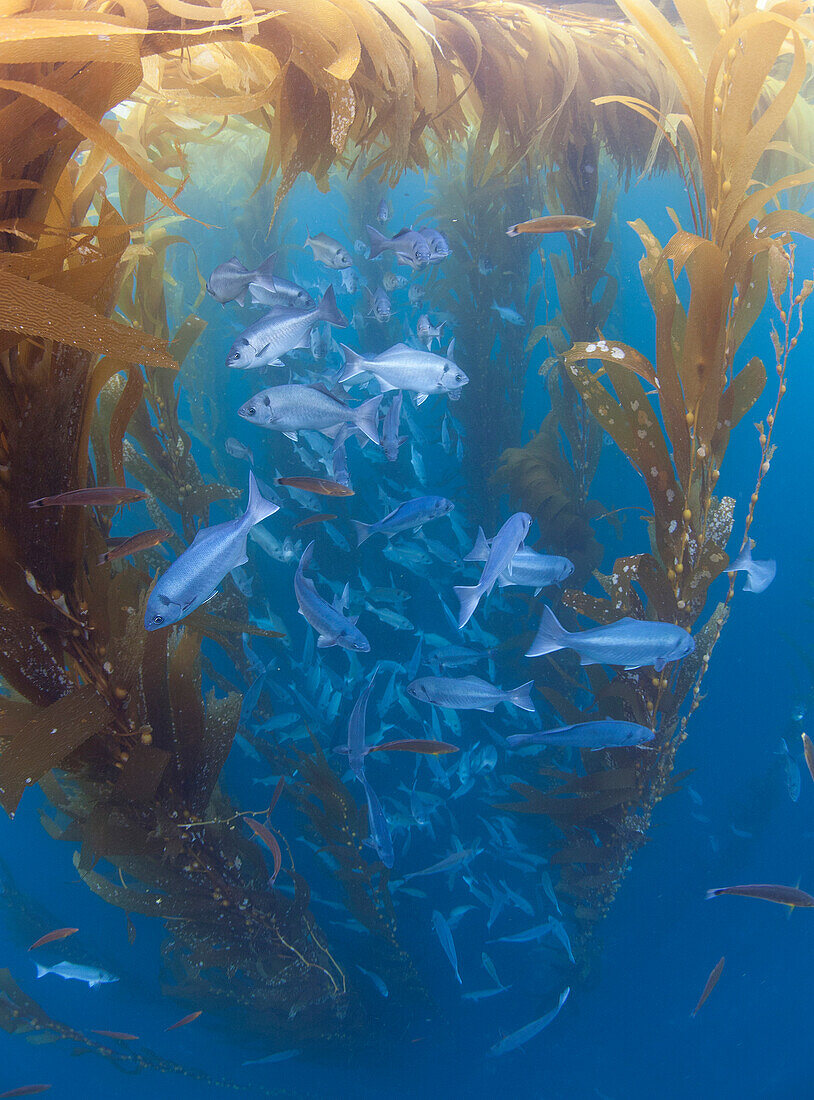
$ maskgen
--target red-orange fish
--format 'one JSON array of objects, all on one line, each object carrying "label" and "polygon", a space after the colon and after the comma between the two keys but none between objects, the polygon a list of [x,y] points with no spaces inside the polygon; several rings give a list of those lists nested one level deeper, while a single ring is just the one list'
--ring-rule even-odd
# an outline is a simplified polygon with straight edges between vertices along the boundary
[{"label": "red-orange fish", "polygon": [[749,897],[794,907],[814,907],[814,897],[798,888],[779,885],[762,884],[744,885],[711,889],[707,891],[707,899],[727,894]]},{"label": "red-orange fish", "polygon": [[354,495],[354,491],[350,488],[332,480],[319,478],[293,476],[276,478],[277,484],[321,495],[344,497]]},{"label": "red-orange fish", "polygon": [[710,973],[699,1000],[691,1014],[692,1018],[696,1015],[711,993],[718,981],[724,968],[725,957],[722,957]]},{"label": "red-orange fish", "polygon": [[97,564],[102,564],[156,546],[170,537],[173,532],[163,529],[152,529],[127,537],[109,540],[109,549],[98,557]]},{"label": "red-orange fish", "polygon": [[403,751],[434,755],[452,753],[460,750],[457,746],[440,741],[428,739],[405,739],[376,745],[369,748],[368,752],[393,751]]},{"label": "red-orange fish", "polygon": [[512,236],[529,233],[538,234],[549,234],[559,232],[576,232],[584,236],[585,231],[594,227],[596,222],[580,216],[563,214],[564,215],[552,215],[536,218],[510,226],[506,231],[507,235]]},{"label": "red-orange fish", "polygon": [[246,823],[260,840],[267,846],[272,853],[274,864],[274,871],[270,881],[273,884],[282,866],[282,854],[278,841],[267,827],[250,817],[246,817]]},{"label": "red-orange fish", "polygon": [[123,1041],[134,1041],[139,1039],[138,1035],[129,1033],[97,1029],[91,1029],[93,1033],[113,1039]]},{"label": "red-orange fish", "polygon": [[7,1098],[27,1096],[42,1093],[52,1088],[52,1084],[32,1084],[16,1088],[0,1093],[0,1098]]},{"label": "red-orange fish", "polygon": [[142,490],[114,485],[90,487],[39,498],[29,502],[29,507],[34,508],[49,506],[64,506],[68,505],[87,506],[118,506],[146,500],[149,494]]},{"label": "red-orange fish", "polygon": [[276,785],[268,808],[267,815],[271,815],[285,787],[285,777],[281,776]]},{"label": "red-orange fish", "polygon": [[801,735],[803,744],[805,761],[812,779],[814,781],[814,744],[805,732]]},{"label": "red-orange fish", "polygon": [[322,514],[317,514],[300,521],[294,525],[294,528],[301,528],[313,524],[331,521],[338,517],[334,514],[320,513]]},{"label": "red-orange fish", "polygon": [[187,1015],[165,1029],[165,1033],[187,1025],[193,1022],[202,1015],[203,1010],[198,1010]]},{"label": "red-orange fish", "polygon": [[67,927],[54,930],[44,935],[35,941],[28,949],[30,951],[52,942],[64,939],[78,932],[79,928],[73,928]]}]

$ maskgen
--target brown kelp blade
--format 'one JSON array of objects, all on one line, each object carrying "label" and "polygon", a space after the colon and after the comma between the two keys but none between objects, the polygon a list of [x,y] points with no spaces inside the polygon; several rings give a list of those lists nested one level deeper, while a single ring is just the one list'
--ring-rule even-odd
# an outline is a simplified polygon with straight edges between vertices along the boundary
[{"label": "brown kelp blade", "polygon": [[69,491],[51,496],[47,496],[33,500],[29,502],[29,508],[39,508],[49,506],[92,506],[103,507],[134,503],[148,499],[149,494],[142,490],[114,485],[92,487]]},{"label": "brown kelp blade", "polygon": [[279,844],[274,836],[267,827],[250,817],[246,817],[246,823],[271,852],[273,856],[274,864],[274,871],[271,880],[272,884],[275,880],[282,866],[282,854]]},{"label": "brown kelp blade", "polygon": [[54,930],[42,936],[31,945],[27,950],[32,951],[46,944],[64,939],[78,932],[78,928],[67,927]]},{"label": "brown kelp blade", "polygon": [[722,973],[726,958],[722,956],[711,972],[706,982],[701,995],[696,1005],[691,1014],[693,1018],[698,1012],[710,995],[717,983]]},{"label": "brown kelp blade", "polygon": [[193,1022],[202,1015],[203,1010],[197,1010],[185,1016],[171,1025],[165,1028],[165,1033],[185,1026]]},{"label": "brown kelp blade", "polygon": [[794,907],[814,907],[814,897],[798,888],[771,884],[752,884],[711,889],[707,891],[706,899],[728,894],[749,897]]},{"label": "brown kelp blade", "polygon": [[337,518],[336,514],[320,513],[309,517],[295,524],[293,528],[302,528],[313,524],[330,521]]},{"label": "brown kelp blade", "polygon": [[329,479],[306,477],[292,476],[276,478],[276,484],[321,495],[341,497],[354,496],[354,490]]},{"label": "brown kelp blade", "polygon": [[402,751],[425,754],[435,755],[451,753],[459,751],[457,746],[440,741],[423,739],[406,739],[379,744],[370,748],[368,752],[397,751]]}]

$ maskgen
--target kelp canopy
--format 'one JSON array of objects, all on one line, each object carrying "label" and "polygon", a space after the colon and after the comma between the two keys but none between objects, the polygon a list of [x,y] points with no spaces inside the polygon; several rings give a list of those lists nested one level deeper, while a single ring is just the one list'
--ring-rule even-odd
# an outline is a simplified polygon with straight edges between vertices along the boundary
[{"label": "kelp canopy", "polygon": [[[419,0],[292,0],[274,5],[228,0],[218,6],[177,1],[60,6],[4,3],[0,48],[0,590],[0,669],[4,677],[0,801],[13,814],[27,785],[41,780],[56,815],[45,826],[77,845],[76,870],[92,890],[126,911],[173,918],[166,959],[182,996],[251,1012],[253,1025],[280,1034],[330,1034],[345,1017],[354,989],[309,910],[309,890],[280,834],[268,825],[294,896],[273,890],[255,844],[229,826],[237,818],[217,782],[239,721],[240,695],[200,650],[204,636],[226,650],[240,684],[249,677],[238,636],[252,632],[245,597],[232,585],[174,635],[145,635],[142,624],[151,555],[110,572],[95,566],[112,521],[111,509],[30,511],[28,500],[93,483],[123,482],[126,469],[148,489],[157,527],[177,515],[187,542],[214,502],[236,496],[228,486],[205,484],[178,416],[177,369],[204,329],[194,310],[170,332],[163,265],[185,210],[188,147],[231,125],[264,133],[268,148],[258,184],[275,187],[274,210],[303,171],[327,190],[330,172],[364,168],[390,182],[469,141],[469,171],[475,187],[556,164],[549,203],[573,197],[572,166],[602,147],[625,175],[680,157],[692,204],[692,222],[663,249],[642,224],[642,269],[657,318],[658,362],[581,330],[577,309],[561,325],[574,348],[557,347],[557,408],[579,399],[574,438],[587,431],[586,466],[593,464],[600,424],[653,486],[652,552],[622,564],[606,582],[608,602],[573,593],[570,606],[601,620],[623,613],[660,615],[689,626],[700,616],[709,583],[724,569],[727,508],[712,496],[730,429],[761,391],[766,372],[755,360],[736,372],[734,356],[765,296],[768,275],[778,296],[786,289],[787,257],[774,235],[809,228],[805,218],[766,210],[784,188],[812,182],[811,169],[760,190],[754,182],[767,149],[777,161],[805,154],[783,142],[807,71],[803,6],[788,1],[767,14],[717,3],[680,3],[691,45],[645,0],[626,0],[627,23],[516,3]],[[655,800],[667,786],[683,695],[696,690],[725,611],[718,609],[694,667],[673,682],[594,676],[589,686],[608,711],[663,724],[653,770],[632,768],[624,754],[600,754],[553,796],[528,786],[520,792],[567,835],[562,862],[587,922],[605,909]],[[418,984],[399,943],[384,870],[362,858],[358,806],[321,754],[269,763],[298,773],[286,792],[343,872],[350,910],[377,937],[389,984]],[[602,234],[574,258],[585,287],[605,278],[608,201],[593,185],[585,214],[601,208]],[[686,312],[667,263],[688,273],[692,295]],[[110,165],[118,166],[118,209],[107,197]],[[604,324],[611,303],[602,301],[591,314],[593,328]],[[552,700],[566,700],[560,682],[543,684]],[[777,356],[788,355],[794,335],[787,326]],[[223,690],[202,698],[203,675]],[[771,430],[764,434],[762,465],[770,461]],[[659,389],[656,408],[638,378]],[[588,496],[582,470],[576,492]]]}]

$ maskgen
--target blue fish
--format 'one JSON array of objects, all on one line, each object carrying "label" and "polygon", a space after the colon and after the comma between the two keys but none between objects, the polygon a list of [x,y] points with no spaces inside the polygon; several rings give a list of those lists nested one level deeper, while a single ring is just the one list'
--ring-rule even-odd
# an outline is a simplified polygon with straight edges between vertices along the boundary
[{"label": "blue fish", "polygon": [[570,648],[579,653],[582,665],[603,664],[618,665],[630,670],[651,665],[659,672],[669,663],[680,660],[694,650],[695,642],[691,635],[678,625],[656,621],[640,621],[627,616],[611,624],[573,633],[566,631],[557,620],[551,609],[545,606],[536,638],[526,656],[540,656]]},{"label": "blue fish", "polygon": [[432,916],[432,926],[446,955],[453,969],[456,978],[459,984],[463,984],[459,971],[456,951],[453,938],[452,933],[446,920],[439,911],[434,910]]},{"label": "blue fish", "polygon": [[560,995],[557,1006],[547,1014],[506,1036],[489,1049],[488,1056],[495,1057],[514,1051],[536,1036],[542,1030],[550,1024],[557,1015],[570,994],[570,987],[566,987]]},{"label": "blue fish", "polygon": [[310,566],[313,555],[314,541],[312,541],[303,553],[295,575],[294,586],[300,613],[317,632],[317,646],[322,649],[336,645],[348,650],[360,652],[369,652],[370,645],[367,639],[356,626],[356,618],[346,618],[337,610],[325,601],[317,592],[313,582],[304,575],[306,569]]},{"label": "blue fish", "polygon": [[366,718],[368,702],[378,670],[378,665],[368,683],[356,701],[350,717],[348,727],[347,746],[339,746],[334,750],[339,753],[346,753],[348,757],[348,763],[356,778],[363,782],[364,776],[364,763],[365,757],[369,751],[366,747]]},{"label": "blue fish", "polygon": [[743,588],[745,592],[759,593],[765,590],[772,582],[776,574],[776,561],[772,559],[764,561],[754,561],[751,554],[755,544],[750,538],[745,547],[737,557],[728,564],[726,571],[732,573],[741,571],[746,573],[746,578]]},{"label": "blue fish", "polygon": [[[506,569],[498,578],[499,587],[515,585],[533,587],[536,591],[553,584],[560,584],[574,572],[574,564],[567,557],[541,554],[529,548],[518,549],[511,559]],[[483,530],[479,528],[475,545],[464,560],[487,561],[489,554],[489,544],[485,537]]]},{"label": "blue fish", "polygon": [[363,842],[374,850],[385,867],[392,868],[395,860],[393,847],[387,819],[378,798],[369,783],[363,770],[359,777],[365,792],[368,808],[369,838]]},{"label": "blue fish", "polygon": [[372,524],[365,524],[357,520],[352,521],[356,531],[359,546],[375,533],[382,533],[389,538],[394,534],[407,530],[417,530],[430,520],[446,515],[454,508],[453,503],[445,498],[436,496],[426,496],[413,499],[401,504],[382,519]]},{"label": "blue fish", "polygon": [[479,710],[493,712],[498,703],[503,702],[533,712],[535,708],[531,698],[531,691],[534,686],[533,680],[511,690],[503,690],[475,676],[461,678],[426,677],[415,680],[409,684],[406,690],[412,697],[429,702],[436,706],[464,710]]},{"label": "blue fish", "polygon": [[482,597],[489,594],[501,574],[505,572],[515,555],[522,547],[532,521],[529,513],[519,512],[509,517],[492,540],[480,580],[474,587],[456,586],[454,590],[460,601],[460,609],[457,627],[461,630],[473,615]]},{"label": "blue fish", "polygon": [[537,731],[525,734],[514,734],[507,737],[507,744],[514,749],[531,745],[540,746],[570,746],[597,750],[605,748],[633,746],[654,740],[654,732],[649,728],[632,722],[605,719],[601,720],[563,726],[544,731]]},{"label": "blue fish", "polygon": [[403,393],[400,389],[395,394],[386,412],[382,428],[381,445],[389,462],[393,462],[397,460],[400,446],[407,441],[407,437],[399,434],[403,397]]},{"label": "blue fish", "polygon": [[231,570],[247,563],[246,544],[250,529],[279,510],[277,505],[267,500],[261,493],[253,473],[249,472],[249,498],[246,512],[236,519],[199,530],[190,546],[180,555],[158,579],[148,599],[145,616],[145,629],[154,630],[177,623],[212,597],[225,577]]}]

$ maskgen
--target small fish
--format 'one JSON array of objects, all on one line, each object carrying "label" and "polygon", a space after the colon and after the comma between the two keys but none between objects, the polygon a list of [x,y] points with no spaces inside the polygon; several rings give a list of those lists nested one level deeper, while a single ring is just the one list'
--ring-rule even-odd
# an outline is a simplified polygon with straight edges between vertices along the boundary
[{"label": "small fish", "polygon": [[165,1028],[164,1031],[167,1032],[183,1027],[197,1020],[202,1014],[203,1010],[197,1010],[185,1016],[171,1025]]},{"label": "small fish", "polygon": [[[505,570],[498,578],[500,588],[514,585],[533,587],[537,591],[554,584],[560,584],[574,572],[574,564],[569,559],[561,556],[541,554],[525,546],[514,554]],[[479,528],[475,544],[464,560],[487,561],[489,554],[489,543],[484,534],[482,528]]]},{"label": "small fish", "polygon": [[46,944],[65,939],[79,931],[79,928],[69,928],[67,927],[54,930],[42,936],[31,945],[27,950],[32,951]]},{"label": "small fish", "polygon": [[321,325],[315,325],[312,329],[310,335],[310,351],[315,360],[321,360],[326,357],[331,346],[331,339],[330,330],[327,326]]},{"label": "small fish", "polygon": [[722,973],[725,962],[725,956],[721,958],[710,973],[701,995],[691,1015],[693,1019],[706,1001],[716,985]]},{"label": "small fish", "polygon": [[390,240],[372,226],[368,225],[367,230],[370,241],[369,259],[374,259],[385,251],[390,251],[394,253],[398,263],[408,266],[415,270],[427,266],[430,260],[430,250],[426,239],[419,233],[413,230],[404,228]]},{"label": "small fish", "polygon": [[441,332],[446,322],[442,322],[437,326],[433,326],[427,314],[421,314],[418,319],[416,329],[417,338],[424,344],[427,350],[431,350],[433,340],[437,340],[440,343]]},{"label": "small fish", "polygon": [[247,289],[254,283],[273,290],[274,286],[273,272],[277,253],[272,253],[255,271],[250,271],[235,257],[228,261],[217,266],[210,276],[206,284],[206,291],[221,304],[236,300],[243,306]]},{"label": "small fish", "polygon": [[409,287],[408,294],[408,300],[413,307],[417,306],[425,299],[425,293],[424,288],[417,284],[414,284]]},{"label": "small fish", "polygon": [[563,214],[561,215],[549,215],[536,218],[510,226],[506,231],[507,236],[515,236],[528,233],[537,234],[548,234],[560,232],[575,232],[584,236],[586,232],[595,226],[595,222],[582,216]]},{"label": "small fish", "polygon": [[363,241],[357,238],[354,243],[354,250],[356,254],[368,259],[370,252],[369,246]]},{"label": "small fish", "polygon": [[389,220],[390,214],[390,206],[388,200],[384,198],[382,198],[379,203],[377,208],[376,217],[380,224],[384,224]]},{"label": "small fish", "polygon": [[392,306],[389,298],[383,287],[378,287],[375,292],[368,291],[368,295],[371,307],[370,313],[378,322],[383,323],[390,319],[392,312]]},{"label": "small fish", "polygon": [[294,529],[302,528],[310,525],[332,521],[337,518],[337,514],[325,513],[320,513],[309,517],[294,524]]},{"label": "small fish", "polygon": [[530,681],[514,689],[503,690],[475,676],[461,678],[427,677],[417,679],[408,685],[406,691],[414,698],[424,700],[436,706],[462,710],[477,710],[493,712],[500,701],[527,711],[534,712],[534,705],[531,699],[531,691],[534,686],[534,681]]},{"label": "small fish", "polygon": [[341,289],[348,294],[356,294],[359,288],[359,276],[355,269],[351,268],[345,268],[341,270]]},{"label": "small fish", "polygon": [[513,1051],[521,1047],[552,1022],[559,1012],[570,994],[570,987],[566,987],[560,995],[557,1006],[548,1013],[505,1037],[489,1049],[488,1056],[496,1057]]},{"label": "small fish", "polygon": [[101,1035],[105,1037],[121,1041],[136,1041],[140,1039],[138,1035],[131,1033],[122,1032],[97,1029],[91,1029],[92,1033]]},{"label": "small fish", "polygon": [[339,497],[345,497],[354,495],[353,490],[339,483],[328,479],[292,476],[293,477],[279,477],[275,479],[277,484],[320,495]]},{"label": "small fish", "polygon": [[382,278],[382,283],[385,290],[391,292],[397,289],[401,289],[408,285],[409,281],[407,277],[390,272],[386,272]]},{"label": "small fish", "polygon": [[117,982],[119,978],[99,968],[64,961],[50,967],[45,967],[36,963],[37,975],[38,979],[50,974],[56,975],[66,980],[75,980],[85,982],[91,989],[99,985]]},{"label": "small fish", "polygon": [[454,340],[450,344],[445,356],[409,347],[401,342],[369,359],[343,344],[339,345],[345,361],[337,382],[341,384],[361,374],[370,373],[378,380],[382,392],[394,389],[407,390],[416,394],[416,403],[420,405],[431,394],[448,393],[460,390],[470,380],[453,360]]},{"label": "small fish", "polygon": [[399,434],[403,395],[402,391],[397,390],[388,408],[383,422],[382,431],[381,445],[389,462],[393,462],[397,460],[400,447],[408,438]]},{"label": "small fish", "polygon": [[420,871],[409,873],[404,876],[402,881],[406,883],[414,877],[422,877],[445,872],[458,870],[479,854],[479,850],[473,849],[461,849],[450,854],[434,864]]},{"label": "small fish", "polygon": [[706,895],[707,899],[727,894],[749,897],[794,907],[814,907],[814,897],[798,888],[779,885],[763,884],[756,884],[710,889]]},{"label": "small fish", "polygon": [[727,567],[726,572],[731,573],[742,571],[746,573],[746,579],[743,587],[743,591],[755,593],[763,592],[772,582],[776,574],[776,561],[772,559],[764,561],[754,561],[751,554],[755,544],[754,540],[749,539],[746,546],[741,552]]},{"label": "small fish", "polygon": [[420,739],[407,739],[403,740],[382,743],[370,747],[366,752],[399,751],[435,755],[452,753],[460,751],[458,747],[443,741]]},{"label": "small fish", "polygon": [[814,781],[814,744],[804,731],[801,735],[804,751],[805,761],[812,779]]},{"label": "small fish", "polygon": [[0,1093],[0,1098],[12,1098],[28,1096],[42,1093],[52,1088],[52,1084],[32,1084],[30,1085],[20,1086]]},{"label": "small fish", "polygon": [[418,481],[422,486],[426,486],[427,481],[426,472],[423,459],[421,453],[415,446],[411,445],[411,465]]},{"label": "small fish", "polygon": [[498,976],[495,965],[489,955],[484,951],[481,956],[482,964],[487,973],[494,982],[496,986],[502,990],[505,988]]},{"label": "small fish", "polygon": [[321,322],[338,327],[347,327],[348,322],[337,306],[333,287],[329,286],[318,305],[311,309],[305,310],[287,307],[277,307],[270,310],[266,315],[243,331],[231,346],[226,361],[226,366],[232,369],[245,370],[272,364],[280,360],[280,356],[288,354],[298,348],[310,348],[310,334],[313,327]]},{"label": "small fish", "polygon": [[597,750],[605,748],[634,746],[654,740],[654,732],[649,728],[632,722],[609,719],[563,726],[544,731],[537,731],[530,733],[509,735],[506,740],[509,746],[516,749],[531,745],[540,746],[570,746]]},{"label": "small fish", "polygon": [[257,283],[250,284],[249,291],[253,304],[262,305],[273,308],[278,307],[301,310],[313,310],[317,304],[313,297],[302,287],[296,283],[277,276],[273,281],[273,288]]},{"label": "small fish", "polygon": [[274,1053],[258,1059],[245,1061],[241,1065],[247,1066],[279,1063],[298,1056],[302,1052],[296,1048],[290,1050]]},{"label": "small fish", "polygon": [[170,538],[173,533],[168,529],[152,529],[121,539],[109,539],[108,544],[110,548],[104,553],[97,557],[97,566],[156,546]]},{"label": "small fish", "polygon": [[359,652],[370,652],[370,643],[356,626],[356,619],[345,618],[342,614],[325,601],[317,592],[313,582],[304,575],[306,569],[310,566],[313,555],[314,542],[312,540],[303,553],[295,577],[294,585],[296,597],[301,613],[318,634],[317,645],[320,649],[338,645],[347,650]]},{"label": "small fish", "polygon": [[312,236],[307,228],[307,236],[304,247],[311,247],[315,261],[329,268],[337,270],[351,267],[353,262],[348,252],[338,241],[324,233]]},{"label": "small fish", "polygon": [[494,300],[491,309],[497,313],[503,321],[514,326],[520,327],[526,324],[525,318],[512,306],[501,306]]},{"label": "small fish", "polygon": [[554,927],[553,923],[550,919],[543,924],[537,925],[518,933],[502,937],[494,942],[515,943],[524,943],[533,942],[541,939],[546,935],[554,931]]},{"label": "small fish", "polygon": [[419,231],[426,241],[429,248],[430,256],[429,263],[438,263],[445,259],[452,253],[446,238],[439,230],[429,227],[423,227]]},{"label": "small fish", "polygon": [[776,754],[782,757],[782,761],[786,787],[790,800],[795,803],[798,801],[801,789],[801,775],[799,766],[790,753],[785,739],[781,739],[780,743],[781,747]]},{"label": "small fish", "polygon": [[457,955],[451,930],[446,920],[438,910],[434,910],[432,916],[432,926],[446,955],[453,969],[456,978],[459,984],[463,984],[459,971],[458,966]]},{"label": "small fish", "polygon": [[395,534],[408,530],[418,530],[426,523],[449,513],[454,507],[453,503],[446,498],[435,496],[427,496],[412,499],[399,505],[384,518],[372,524],[366,524],[356,520],[352,520],[357,536],[357,545],[360,546],[375,533],[382,533],[389,539]]},{"label": "small fish", "polygon": [[50,506],[89,506],[94,507],[119,506],[147,500],[149,495],[146,491],[116,485],[91,487],[38,498],[29,502],[29,508],[38,508]]},{"label": "small fish", "polygon": [[618,665],[628,669],[652,666],[659,672],[669,663],[680,660],[695,649],[695,641],[689,633],[677,625],[656,621],[643,621],[625,617],[611,624],[571,633],[562,627],[549,607],[545,605],[537,635],[526,656],[531,657],[541,656],[568,648],[574,649],[579,653],[582,665],[601,664]]},{"label": "small fish", "polygon": [[475,1002],[495,996],[508,991],[508,987],[495,987],[490,989],[471,991],[461,995],[464,1000]]},{"label": "small fish", "polygon": [[357,969],[367,976],[381,996],[385,999],[389,997],[389,992],[387,986],[380,976],[366,969],[357,963]]},{"label": "small fish", "polygon": [[469,621],[483,596],[488,596],[500,576],[508,567],[516,553],[522,548],[532,522],[530,514],[523,512],[518,512],[509,517],[492,540],[481,576],[477,585],[470,587],[457,585],[454,590],[459,599],[460,605],[458,628],[462,629]]},{"label": "small fish", "polygon": [[254,465],[254,458],[251,450],[244,444],[233,437],[228,437],[225,442],[224,446],[226,451],[230,456],[243,461],[247,461],[250,465]]},{"label": "small fish", "polygon": [[481,275],[485,277],[492,273],[495,269],[495,266],[489,257],[480,257],[478,261],[478,270]]},{"label": "small fish", "polygon": [[364,789],[367,801],[368,810],[369,838],[363,842],[374,850],[385,867],[392,868],[395,860],[392,842],[387,819],[378,798],[369,783],[363,770],[359,777]]},{"label": "small fish", "polygon": [[145,614],[145,628],[150,631],[175,624],[211,598],[229,571],[247,562],[246,543],[250,529],[279,510],[278,506],[267,500],[260,492],[254,474],[249,471],[249,499],[245,513],[233,520],[200,529],[189,547],[161,574],[150,593]]},{"label": "small fish", "polygon": [[378,445],[377,416],[381,393],[355,407],[350,406],[322,385],[289,384],[269,387],[257,393],[238,410],[238,416],[267,430],[279,431],[295,442],[299,431],[318,431],[332,438],[344,441],[355,427]]}]

